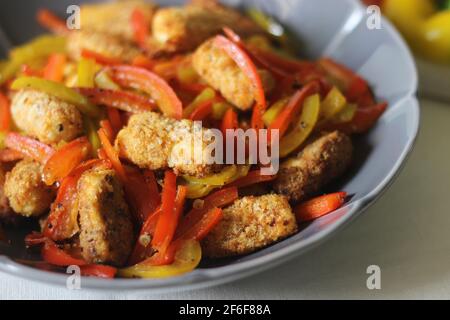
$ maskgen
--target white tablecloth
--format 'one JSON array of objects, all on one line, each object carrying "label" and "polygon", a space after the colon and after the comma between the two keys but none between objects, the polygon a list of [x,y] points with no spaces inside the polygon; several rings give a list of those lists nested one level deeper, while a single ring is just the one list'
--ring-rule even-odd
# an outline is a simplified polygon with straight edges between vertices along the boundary
[{"label": "white tablecloth", "polygon": [[[422,100],[422,129],[415,149],[405,168],[395,183],[374,206],[348,227],[327,242],[293,261],[264,273],[233,283],[201,290],[158,295],[127,292],[113,293],[82,290],[76,291],[39,284],[0,274],[0,299],[114,299],[135,298],[164,299],[280,299],[393,298],[450,298],[450,111],[450,105]],[[381,267],[381,290],[368,290],[366,286],[366,267],[374,264]]]}]

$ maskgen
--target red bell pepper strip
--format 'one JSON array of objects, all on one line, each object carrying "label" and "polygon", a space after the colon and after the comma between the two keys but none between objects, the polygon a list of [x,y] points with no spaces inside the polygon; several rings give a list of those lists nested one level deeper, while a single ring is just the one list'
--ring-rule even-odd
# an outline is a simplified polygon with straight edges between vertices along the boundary
[{"label": "red bell pepper strip", "polygon": [[99,105],[103,105],[125,111],[135,113],[150,111],[155,109],[155,105],[154,101],[139,94],[134,93],[130,92],[96,88],[77,88],[77,91],[88,98],[92,103]]},{"label": "red bell pepper strip", "polygon": [[149,22],[142,10],[137,8],[132,12],[131,18],[131,22],[132,28],[134,32],[134,39],[137,44],[143,48],[147,47],[146,46],[147,40],[149,37],[149,31],[150,29]]},{"label": "red bell pepper strip", "polygon": [[276,175],[262,175],[260,169],[249,172],[245,177],[243,177],[238,179],[228,185],[227,186],[240,188],[259,183],[264,182],[273,181],[276,177]]},{"label": "red bell pepper strip", "polygon": [[195,110],[193,111],[189,117],[189,119],[195,121],[199,121],[203,120],[209,116],[211,114],[212,110],[213,104],[215,101],[215,99],[210,99],[212,100],[205,101],[199,104]]},{"label": "red bell pepper strip", "polygon": [[181,102],[174,91],[166,81],[154,73],[142,68],[132,66],[123,65],[117,66],[110,67],[113,80],[123,87],[130,87],[145,92],[151,96],[156,102],[158,106],[165,115],[177,119],[181,119],[183,107]]},{"label": "red bell pepper strip", "polygon": [[32,231],[30,234],[26,235],[24,241],[26,246],[29,247],[42,244],[46,242],[48,238],[41,233],[40,232]]},{"label": "red bell pepper strip", "polygon": [[70,238],[77,230],[77,219],[75,210],[72,210],[76,199],[77,191],[77,183],[83,173],[95,167],[104,166],[110,169],[111,163],[107,160],[94,159],[83,162],[71,171],[69,175],[62,180],[55,200],[51,207],[50,214],[45,225],[43,233],[45,236],[56,241],[64,240]]},{"label": "red bell pepper strip", "polygon": [[0,92],[0,131],[5,132],[9,131],[10,127],[11,119],[10,104],[8,99],[4,94]]},{"label": "red bell pepper strip", "polygon": [[84,260],[75,258],[70,255],[63,250],[58,247],[53,241],[47,240],[44,244],[41,250],[41,255],[43,260],[53,265],[60,266],[68,266],[73,265],[82,266],[88,264]]},{"label": "red bell pepper strip", "polygon": [[286,132],[288,128],[290,123],[294,120],[296,116],[300,111],[302,109],[303,103],[307,97],[318,92],[320,87],[318,83],[314,81],[308,84],[301,89],[296,92],[291,98],[286,106],[283,110],[274,121],[270,125],[268,134],[270,138],[270,131],[279,129],[279,137],[281,138]]},{"label": "red bell pepper strip", "polygon": [[220,208],[230,204],[234,202],[238,197],[238,189],[235,187],[227,187],[216,192],[210,195],[203,199],[203,206],[200,208],[194,208],[187,213],[180,223],[178,228],[176,232],[176,238],[179,238],[200,221],[207,212],[215,208]]},{"label": "red bell pepper strip", "polygon": [[140,54],[142,55],[137,55],[132,61],[132,65],[137,67],[141,67],[147,69],[152,70],[153,68],[158,62],[147,57],[147,56]]},{"label": "red bell pepper strip", "polygon": [[326,126],[326,129],[339,130],[345,133],[350,134],[361,134],[365,133],[371,129],[382,115],[387,107],[387,103],[382,103],[368,107],[360,107],[356,110],[355,114],[350,122],[330,124],[331,125]]},{"label": "red bell pepper strip", "polygon": [[43,72],[42,70],[38,70],[34,69],[27,64],[23,64],[21,67],[21,71],[20,71],[24,76],[28,76],[43,77]]},{"label": "red bell pepper strip", "polygon": [[0,150],[0,162],[11,162],[23,159],[24,157],[24,155],[22,153],[12,149],[2,149],[4,150]]},{"label": "red bell pepper strip", "polygon": [[118,153],[114,148],[111,143],[106,132],[103,128],[98,129],[98,134],[104,151],[111,163],[119,178],[124,184],[127,180],[127,176],[126,175],[125,170],[119,158]]},{"label": "red bell pepper strip", "polygon": [[111,266],[96,264],[87,264],[89,265],[84,265],[80,266],[81,275],[86,276],[98,277],[101,278],[110,279],[114,278],[117,272],[117,268]]},{"label": "red bell pepper strip", "polygon": [[325,215],[337,209],[343,205],[345,201],[347,194],[346,192],[339,192],[325,195],[310,200],[300,204],[294,208],[294,212],[299,223],[300,222],[305,222],[310,221]]},{"label": "red bell pepper strip", "polygon": [[108,119],[111,125],[112,129],[114,133],[114,137],[116,136],[118,132],[122,129],[123,125],[121,116],[119,110],[116,109],[111,107],[108,107],[107,109],[107,113]]},{"label": "red bell pepper strip", "polygon": [[57,150],[48,160],[44,166],[43,171],[43,181],[48,185],[52,185],[54,182],[59,181],[65,177],[84,160],[88,157],[91,151],[91,145],[86,137],[82,137],[77,139],[76,139]]},{"label": "red bell pepper strip", "polygon": [[187,229],[185,233],[181,234],[180,239],[187,240],[195,240],[199,241],[203,240],[210,231],[219,223],[223,216],[222,209],[218,208],[213,208],[205,213],[201,219],[195,224],[191,228]]},{"label": "red bell pepper strip", "polygon": [[248,54],[238,45],[232,41],[223,36],[219,35],[214,38],[214,45],[221,49],[225,51],[228,55],[239,67],[242,71],[248,78],[254,87],[255,89],[255,99],[258,105],[265,111],[266,105],[266,101],[263,84],[257,69],[255,65],[252,61]]},{"label": "red bell pepper strip", "polygon": [[37,13],[37,17],[36,17],[39,24],[49,30],[55,33],[64,35],[68,33],[69,31],[65,22],[60,18],[50,11],[46,9],[40,9]]},{"label": "red bell pepper strip", "polygon": [[113,65],[118,65],[123,63],[120,59],[111,57],[105,56],[97,52],[93,51],[83,48],[81,51],[81,55],[83,58],[95,60],[94,61],[99,64],[108,66]]},{"label": "red bell pepper strip", "polygon": [[100,128],[102,128],[106,134],[107,137],[110,142],[111,143],[115,142],[114,141],[115,134],[113,129],[112,128],[110,121],[106,119],[102,120],[101,120],[99,124],[100,124]]},{"label": "red bell pepper strip", "polygon": [[225,137],[226,134],[226,130],[228,129],[232,130],[236,130],[239,126],[237,113],[231,108],[226,111],[224,116],[222,120],[221,129],[222,132]]},{"label": "red bell pepper strip", "polygon": [[47,63],[44,68],[43,71],[43,76],[45,79],[57,82],[62,82],[64,75],[64,67],[66,63],[66,57],[64,54],[56,53],[49,56]]},{"label": "red bell pepper strip", "polygon": [[55,150],[51,147],[34,139],[20,135],[20,134],[12,132],[7,134],[5,141],[5,145],[9,148],[19,152],[26,156],[35,160],[43,164],[45,164],[50,157],[54,154]]}]

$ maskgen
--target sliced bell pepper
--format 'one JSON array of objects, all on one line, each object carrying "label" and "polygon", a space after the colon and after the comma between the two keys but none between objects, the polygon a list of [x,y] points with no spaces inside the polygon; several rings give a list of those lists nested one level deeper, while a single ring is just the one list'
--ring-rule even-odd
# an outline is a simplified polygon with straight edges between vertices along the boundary
[{"label": "sliced bell pepper", "polygon": [[333,87],[331,91],[330,91],[322,102],[321,105],[320,116],[325,120],[329,120],[335,116],[344,109],[347,104],[347,100],[337,87]]},{"label": "sliced bell pepper", "polygon": [[62,82],[64,75],[64,67],[66,63],[66,59],[67,60],[65,55],[60,53],[56,53],[49,56],[47,63],[43,70],[43,76],[45,79],[57,82]]},{"label": "sliced bell pepper", "polygon": [[284,108],[285,108],[289,101],[289,98],[283,98],[274,103],[264,114],[263,116],[263,120],[266,126],[269,127],[278,116]]},{"label": "sliced bell pepper", "polygon": [[305,222],[313,220],[329,213],[337,209],[343,205],[345,201],[347,194],[346,192],[339,192],[325,195],[310,200],[300,204],[294,208],[294,212],[296,215],[298,222]]},{"label": "sliced bell pepper", "polygon": [[235,165],[230,165],[225,168],[219,173],[213,174],[202,178],[198,178],[193,176],[184,175],[183,178],[190,183],[207,185],[218,186],[222,186],[235,177],[238,172],[238,167]]},{"label": "sliced bell pepper", "polygon": [[142,54],[141,54],[134,57],[131,64],[134,66],[139,67],[141,67],[147,69],[152,70],[153,68],[157,63],[157,61],[155,60],[153,60],[146,56]]},{"label": "sliced bell pepper", "polygon": [[100,139],[97,133],[98,127],[96,122],[92,119],[85,115],[83,115],[83,124],[85,133],[92,147],[93,154],[95,155],[95,151],[100,150],[98,149],[102,146],[101,145]]},{"label": "sliced bell pepper", "polygon": [[111,90],[120,91],[121,89],[119,85],[118,85],[111,79],[106,70],[102,70],[98,72],[97,73],[94,80],[97,87],[101,89],[107,89]]},{"label": "sliced bell pepper", "polygon": [[195,207],[186,214],[180,223],[178,228],[176,232],[176,238],[179,238],[183,235],[196,224],[200,221],[207,212],[215,208],[220,208],[230,204],[234,202],[238,197],[238,191],[237,187],[227,187],[212,194],[201,200],[203,204],[201,208],[195,208]]},{"label": "sliced bell pepper", "polygon": [[320,106],[320,98],[318,93],[307,98],[304,102],[301,115],[294,127],[280,140],[279,151],[280,157],[285,157],[295,150],[306,140],[313,130],[319,118]]},{"label": "sliced bell pepper", "polygon": [[143,48],[145,48],[149,35],[150,27],[149,22],[142,10],[138,8],[134,9],[131,15],[131,22],[132,28],[134,32],[134,38],[135,42],[141,46]]},{"label": "sliced bell pepper", "polygon": [[110,107],[119,109],[128,112],[136,113],[149,111],[154,110],[156,106],[152,100],[144,96],[139,94],[126,91],[114,90],[95,88],[77,88],[76,90],[89,99],[93,103],[97,105],[104,105]]},{"label": "sliced bell pepper", "polygon": [[118,176],[121,181],[121,182],[125,184],[127,180],[127,176],[126,175],[125,170],[119,158],[118,153],[114,148],[108,138],[106,131],[102,128],[101,127],[98,131],[98,135],[102,145],[103,149],[111,163]]},{"label": "sliced bell pepper", "polygon": [[91,145],[86,137],[82,137],[77,139],[76,139],[58,149],[48,160],[45,164],[43,170],[43,180],[47,185],[51,185],[57,181],[59,181],[65,177],[84,160],[88,157],[91,151]]},{"label": "sliced bell pepper", "polygon": [[295,119],[297,115],[300,111],[306,98],[318,92],[319,86],[317,82],[311,82],[295,93],[290,99],[287,105],[283,110],[268,128],[269,141],[271,141],[270,134],[271,130],[279,130],[279,136],[281,139],[286,132],[291,122]]},{"label": "sliced bell pepper", "polygon": [[100,121],[100,128],[102,128],[111,144],[112,142],[113,144],[114,140],[115,134],[113,129],[109,120],[105,119]]},{"label": "sliced bell pepper", "polygon": [[195,240],[199,241],[203,240],[210,231],[219,223],[223,216],[222,209],[218,208],[213,208],[205,213],[201,219],[195,224],[191,228],[187,229],[185,233],[181,234],[180,239]]},{"label": "sliced bell pepper", "polygon": [[70,255],[63,250],[58,247],[53,241],[47,240],[44,244],[41,250],[41,255],[43,260],[53,265],[60,266],[68,266],[73,265],[82,266],[88,264],[84,260],[75,258]]},{"label": "sliced bell pepper", "polygon": [[71,171],[69,175],[62,179],[56,198],[51,207],[50,214],[48,218],[43,232],[45,236],[56,241],[59,241],[71,238],[79,230],[77,221],[78,213],[75,206],[77,191],[77,183],[83,173],[93,168],[101,166],[111,168],[111,163],[107,160],[93,159],[83,162]]},{"label": "sliced bell pepper", "polygon": [[205,102],[213,100],[216,96],[216,92],[211,88],[208,87],[203,90],[197,96],[192,103],[187,106],[183,111],[183,118],[189,118],[194,111],[198,108],[198,106]]},{"label": "sliced bell pepper", "polygon": [[117,268],[111,266],[96,264],[87,264],[89,265],[84,265],[80,266],[80,269],[81,275],[86,276],[98,277],[101,278],[110,279],[114,278],[117,273]]},{"label": "sliced bell pepper", "polygon": [[222,120],[221,128],[222,134],[223,132],[224,137],[226,137],[226,130],[234,130],[238,129],[239,126],[237,113],[231,108],[226,111],[224,116]]},{"label": "sliced bell pepper", "polygon": [[93,60],[97,63],[101,65],[116,65],[124,63],[120,60],[120,59],[112,57],[105,56],[97,52],[83,48],[81,52],[81,57],[82,57],[89,60]]},{"label": "sliced bell pepper", "polygon": [[107,107],[107,116],[113,130],[114,135],[114,139],[115,138],[117,134],[121,129],[123,126],[122,119],[119,110],[111,107]]},{"label": "sliced bell pepper", "polygon": [[276,177],[276,175],[265,175],[261,174],[261,170],[258,169],[250,172],[245,176],[240,178],[233,182],[228,185],[230,187],[235,187],[240,188],[259,183],[264,182],[273,181]]},{"label": "sliced bell pepper", "polygon": [[209,116],[212,112],[214,100],[209,100],[211,101],[207,101],[203,102],[197,106],[197,108],[193,111],[189,117],[190,120],[195,121],[199,121],[203,120]]},{"label": "sliced bell pepper", "polygon": [[63,20],[47,9],[40,9],[37,13],[37,14],[36,18],[40,25],[54,33],[64,35],[68,33],[69,31],[66,24]]},{"label": "sliced bell pepper", "polygon": [[154,73],[142,68],[131,66],[121,65],[123,66],[115,66],[111,67],[112,76],[113,80],[123,86],[140,90],[150,95],[156,102],[158,106],[165,115],[177,119],[181,119],[183,110],[182,104],[176,94],[166,81]]},{"label": "sliced bell pepper", "polygon": [[266,106],[266,101],[263,84],[257,69],[251,59],[245,51],[238,45],[232,41],[223,36],[219,35],[214,38],[214,44],[219,48],[225,51],[231,59],[235,62],[250,81],[254,87],[255,91],[255,100],[262,110],[265,110]]},{"label": "sliced bell pepper", "polygon": [[10,104],[9,100],[4,94],[0,92],[0,130],[1,132],[5,132],[9,131],[11,123],[11,119]]},{"label": "sliced bell pepper", "polygon": [[10,58],[6,64],[0,69],[0,85],[11,79],[21,67],[23,65],[36,60],[47,57],[49,55],[55,53],[64,53],[66,49],[66,40],[65,37],[44,35],[34,39],[33,41],[10,51]]},{"label": "sliced bell pepper", "polygon": [[17,133],[11,132],[7,134],[5,141],[5,146],[9,148],[19,152],[26,156],[31,158],[43,164],[45,164],[52,155],[54,154],[55,150],[51,147],[47,145],[32,138],[23,136]]},{"label": "sliced bell pepper", "polygon": [[74,90],[67,87],[63,84],[35,77],[22,77],[17,79],[12,83],[11,88],[13,90],[27,89],[30,88],[45,92],[69,103],[71,103],[77,106],[81,112],[91,117],[99,117],[100,111],[97,106],[93,105],[88,99]]},{"label": "sliced bell pepper", "polygon": [[215,120],[221,120],[224,116],[228,109],[231,109],[232,107],[230,104],[224,101],[221,101],[213,103],[212,110],[212,118]]},{"label": "sliced bell pepper", "polygon": [[131,267],[119,270],[118,275],[127,278],[161,278],[177,276],[194,270],[200,262],[201,258],[201,247],[198,241],[191,240],[189,241],[185,241],[181,243],[179,249],[176,251],[173,264],[168,265],[152,266],[145,263],[145,261]]},{"label": "sliced bell pepper", "polygon": [[2,149],[4,150],[0,150],[0,162],[12,162],[23,159],[24,158],[24,154],[18,151],[11,149]]},{"label": "sliced bell pepper", "polygon": [[336,129],[348,134],[361,134],[365,133],[371,129],[382,115],[387,107],[387,103],[381,103],[374,106],[362,108],[361,107],[357,108],[351,121],[342,123],[335,123],[329,125],[330,129]]},{"label": "sliced bell pepper", "polygon": [[94,79],[98,68],[97,65],[94,60],[90,59],[83,58],[78,62],[77,71],[77,84],[79,87],[92,88],[94,87],[95,83]]}]

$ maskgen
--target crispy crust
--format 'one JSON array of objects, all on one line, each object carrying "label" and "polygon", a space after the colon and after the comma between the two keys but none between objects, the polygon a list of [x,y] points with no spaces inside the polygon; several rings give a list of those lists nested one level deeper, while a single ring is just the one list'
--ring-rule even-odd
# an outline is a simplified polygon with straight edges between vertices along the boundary
[{"label": "crispy crust", "polygon": [[76,31],[72,31],[69,36],[67,43],[67,49],[73,60],[80,60],[82,49],[86,49],[97,53],[107,57],[122,60],[126,62],[130,62],[140,53],[139,49],[130,42],[120,37],[105,33],[97,32],[86,28]]},{"label": "crispy crust", "polygon": [[15,212],[26,217],[33,216],[38,216],[48,211],[55,196],[55,192],[52,188],[45,185],[41,178],[42,172],[42,165],[32,160],[26,159],[17,163],[11,172],[7,172],[4,188],[5,193],[8,199],[10,205]]},{"label": "crispy crust", "polygon": [[223,210],[223,218],[219,223],[208,235],[202,242],[202,248],[205,255],[209,257],[222,257],[247,254],[283,239],[293,234],[297,231],[297,225],[295,217],[288,202],[286,197],[279,195],[270,194],[257,197],[245,197],[237,200],[230,206]]},{"label": "crispy crust", "polygon": [[281,164],[277,179],[274,182],[273,186],[276,192],[287,196],[289,200],[295,202],[303,200],[317,192],[333,180],[341,176],[350,165],[352,156],[352,143],[350,138],[344,134],[337,131],[325,134],[309,144],[295,157],[287,159]]},{"label": "crispy crust", "polygon": [[85,4],[81,6],[81,14],[82,28],[92,30],[96,32],[109,34],[115,36],[121,37],[126,40],[133,41],[134,32],[132,27],[131,20],[132,14],[135,9],[139,9],[144,15],[147,21],[151,21],[156,10],[156,5],[151,3],[140,0],[128,0],[123,1],[95,4]]},{"label": "crispy crust", "polygon": [[213,140],[211,129],[203,129],[203,151],[201,164],[194,163],[194,146],[193,142],[195,138],[193,131],[193,122],[189,120],[182,120],[178,121],[153,112],[147,112],[131,116],[127,126],[119,132],[116,141],[116,147],[119,148],[121,155],[140,167],[155,170],[169,168],[173,168],[176,173],[186,174],[201,177],[219,170],[222,166],[215,164],[207,164],[211,159],[209,154],[205,150],[207,145]]},{"label": "crispy crust", "polygon": [[82,119],[81,113],[75,105],[70,104],[43,92],[35,90],[25,89],[17,92],[12,99],[11,108],[12,117],[18,128],[22,130],[28,135],[32,136],[45,143],[50,144],[54,144],[63,141],[69,141],[82,134],[83,130]]},{"label": "crispy crust", "polygon": [[13,213],[13,212],[9,204],[9,201],[5,193],[4,187],[5,185],[6,175],[6,171],[3,167],[3,165],[0,165],[0,220],[10,218]]},{"label": "crispy crust", "polygon": [[210,2],[198,2],[196,3],[187,5],[183,7],[173,7],[163,8],[157,11],[154,17],[152,25],[153,38],[158,43],[167,51],[174,52],[192,51],[198,46],[210,37],[221,32],[222,28],[226,26],[233,28],[234,31],[243,36],[246,36],[257,33],[261,33],[261,29],[249,19],[242,15],[236,10]]},{"label": "crispy crust", "polygon": [[124,196],[122,188],[113,170],[101,168],[95,168],[83,174],[78,183],[78,205],[80,229],[80,246],[82,250],[82,255],[85,260],[91,263],[106,263],[120,266],[124,264],[132,249],[132,244],[134,239],[131,218]]},{"label": "crispy crust", "polygon": [[[193,56],[193,65],[198,74],[210,85],[217,90],[230,102],[240,109],[245,111],[251,108],[255,99],[255,88],[247,77],[230,57],[223,50],[216,48],[213,44],[213,39],[206,42],[197,49]],[[269,72],[265,70],[259,70],[260,75],[266,92],[268,92],[274,87],[274,81]]]}]

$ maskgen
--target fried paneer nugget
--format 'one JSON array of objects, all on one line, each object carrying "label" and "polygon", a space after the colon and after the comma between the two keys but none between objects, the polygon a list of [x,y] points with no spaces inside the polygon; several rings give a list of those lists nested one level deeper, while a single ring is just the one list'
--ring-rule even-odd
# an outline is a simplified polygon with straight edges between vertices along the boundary
[{"label": "fried paneer nugget", "polygon": [[90,263],[106,263],[118,266],[123,265],[131,252],[134,239],[132,222],[127,203],[125,203],[123,189],[119,182],[114,170],[100,167],[89,170],[82,175],[77,186],[78,190],[77,203],[79,215],[80,231],[80,244],[83,258]]},{"label": "fried paneer nugget", "polygon": [[[127,126],[119,132],[115,143],[120,152],[121,156],[127,159],[141,168],[146,168],[154,170],[172,168],[177,173],[201,177],[217,171],[221,168],[221,165],[215,164],[207,164],[215,161],[207,150],[207,146],[214,141],[212,130],[202,128],[200,136],[196,136],[192,120],[175,120],[154,112],[147,112],[134,115],[130,118]],[[201,136],[203,142],[196,142],[200,147],[200,152],[194,152],[194,140],[198,141]],[[198,155],[199,160],[194,158]]]},{"label": "fried paneer nugget", "polygon": [[309,144],[295,157],[290,158],[281,163],[277,178],[274,182],[273,187],[276,192],[287,196],[289,200],[295,202],[303,200],[317,192],[333,180],[341,176],[350,165],[352,156],[352,143],[350,138],[346,135],[337,131],[324,134]]},{"label": "fried paneer nugget", "polygon": [[34,216],[38,216],[47,212],[55,197],[55,190],[45,184],[42,180],[42,165],[34,160],[24,159],[16,164],[12,170],[6,174],[6,177],[4,187],[4,191],[8,199],[10,205],[14,212],[26,217]]},{"label": "fried paneer nugget", "polygon": [[[255,99],[255,88],[249,79],[233,60],[231,59],[225,51],[214,46],[213,39],[210,39],[198,48],[193,55],[193,66],[196,71],[208,84],[221,93],[224,98],[241,110],[249,110],[253,106]],[[265,91],[268,92],[274,87],[274,80],[268,71],[259,69],[259,72]]]},{"label": "fried paneer nugget", "polygon": [[69,141],[82,134],[83,128],[82,115],[76,106],[61,100],[44,92],[28,89],[24,89],[17,92],[12,99],[11,108],[11,115],[17,127],[29,135],[39,140],[44,143],[53,144],[63,141]]},{"label": "fried paneer nugget", "polygon": [[220,32],[224,26],[229,27],[242,36],[246,36],[258,33],[261,33],[261,29],[249,19],[233,9],[229,8],[213,3],[204,3],[198,2],[181,7],[169,7],[158,10],[154,16],[152,25],[153,39],[167,51],[178,52],[192,51],[198,46],[210,37]]},{"label": "fried paneer nugget", "polygon": [[81,6],[81,28],[91,30],[95,32],[108,34],[120,37],[128,41],[133,41],[133,35],[134,33],[131,22],[132,15],[135,9],[138,9],[144,16],[147,21],[151,21],[154,13],[156,9],[155,5],[147,1],[137,0],[126,0],[124,1],[116,1],[107,3],[93,4],[85,4]]},{"label": "fried paneer nugget", "polygon": [[99,54],[108,58],[117,59],[126,62],[131,62],[136,56],[140,54],[140,50],[132,43],[120,37],[106,33],[97,32],[89,29],[82,29],[77,31],[73,31],[69,34],[67,44],[67,50],[73,60],[79,60],[83,49],[85,49]]},{"label": "fried paneer nugget", "polygon": [[2,220],[2,218],[8,218],[12,215],[12,210],[9,204],[9,201],[5,193],[5,189],[4,189],[6,177],[6,173],[7,173],[3,166],[4,165],[0,165],[0,220]]},{"label": "fried paneer nugget", "polygon": [[293,234],[297,231],[297,225],[296,220],[286,197],[281,195],[271,194],[256,197],[250,196],[236,200],[231,206],[223,209],[223,218],[219,223],[208,235],[202,242],[203,253],[209,257],[222,257],[247,254],[267,246],[275,242],[283,239]]}]

